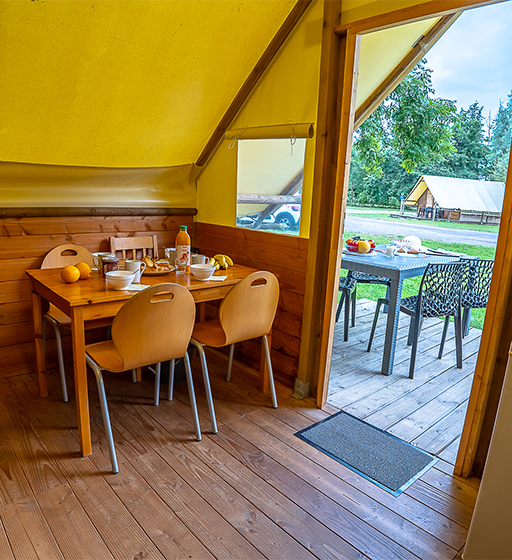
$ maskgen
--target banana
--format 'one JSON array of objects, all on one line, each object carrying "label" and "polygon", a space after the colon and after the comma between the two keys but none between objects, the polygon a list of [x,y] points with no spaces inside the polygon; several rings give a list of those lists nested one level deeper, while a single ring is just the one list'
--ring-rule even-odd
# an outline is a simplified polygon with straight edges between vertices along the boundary
[{"label": "banana", "polygon": [[233,262],[231,258],[229,256],[222,254],[215,254],[213,258],[218,262],[220,263],[222,269],[226,269],[230,266],[233,266]]},{"label": "banana", "polygon": [[220,268],[220,264],[219,262],[215,262],[215,269],[217,272]]},{"label": "banana", "polygon": [[211,257],[213,258],[210,258],[208,264],[212,266],[213,266],[217,263],[216,262],[215,258]]}]

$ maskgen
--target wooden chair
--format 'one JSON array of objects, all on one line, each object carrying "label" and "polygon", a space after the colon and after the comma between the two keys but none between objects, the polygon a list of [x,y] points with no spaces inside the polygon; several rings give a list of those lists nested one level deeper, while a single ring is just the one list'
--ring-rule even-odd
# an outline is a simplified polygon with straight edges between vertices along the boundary
[{"label": "wooden chair", "polygon": [[261,337],[269,376],[272,406],[278,408],[267,336],[270,333],[276,312],[279,296],[279,284],[277,279],[271,272],[259,271],[251,274],[234,286],[220,304],[218,319],[196,323],[192,335],[191,342],[199,351],[213,434],[218,432],[214,409],[204,348],[206,346],[218,348],[230,345],[226,380],[230,381],[235,343],[255,338]]},{"label": "wooden chair", "polygon": [[[43,323],[42,327],[43,335],[43,350],[45,354],[46,338],[46,323],[50,323],[53,327],[55,332],[58,362],[64,403],[68,401],[68,396],[64,365],[61,336],[61,327],[71,329],[71,321],[69,317],[51,303],[49,310],[43,317]],[[79,245],[73,244],[63,244],[52,249],[45,257],[40,268],[61,268],[68,265],[73,265],[80,261],[85,262],[92,267],[94,266],[92,254],[85,248]],[[111,319],[103,319],[87,322],[86,327],[89,329],[109,326],[111,323]]]},{"label": "wooden chair", "polygon": [[160,362],[183,357],[195,430],[196,439],[201,441],[201,435],[190,365],[187,350],[195,320],[195,302],[189,291],[180,285],[169,283],[155,285],[135,295],[123,305],[114,319],[112,326],[112,340],[86,345],[86,361],[95,374],[104,424],[107,435],[113,473],[119,470],[116,455],[103,380],[102,371],[122,372],[156,363],[154,397],[154,404],[159,405],[160,375]]},{"label": "wooden chair", "polygon": [[[149,235],[151,236],[137,237],[110,237],[110,251],[114,253],[121,251],[123,260],[129,259],[138,260],[144,256],[148,256],[148,250],[151,250],[152,254],[151,255],[154,259],[158,259],[158,246],[157,235]],[[139,259],[137,256],[137,251],[141,251]]]}]

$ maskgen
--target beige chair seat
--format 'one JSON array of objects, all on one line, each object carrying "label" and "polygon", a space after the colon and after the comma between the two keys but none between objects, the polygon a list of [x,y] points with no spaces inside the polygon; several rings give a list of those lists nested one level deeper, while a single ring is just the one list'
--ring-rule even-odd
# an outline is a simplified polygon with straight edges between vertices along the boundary
[{"label": "beige chair seat", "polygon": [[216,348],[220,348],[227,345],[226,336],[219,319],[197,323],[195,324],[192,336],[195,340],[200,340],[203,345]]}]

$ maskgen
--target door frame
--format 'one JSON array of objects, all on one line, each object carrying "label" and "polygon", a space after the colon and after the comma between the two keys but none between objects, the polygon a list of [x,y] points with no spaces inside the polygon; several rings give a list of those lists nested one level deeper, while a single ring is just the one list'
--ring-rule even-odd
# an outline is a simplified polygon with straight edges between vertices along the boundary
[{"label": "door frame", "polygon": [[[324,0],[324,12],[320,82],[313,195],[302,339],[298,378],[316,384],[317,405],[322,409],[326,404],[329,379],[342,244],[342,239],[354,125],[360,41],[361,35],[433,17],[454,14],[472,8],[499,3],[504,0],[433,0],[398,10],[341,25],[341,2]],[[489,301],[469,404],[454,473],[466,477],[473,473],[481,477],[489,444],[504,376],[508,349],[512,335],[512,304],[508,303],[512,277],[512,252],[507,255],[506,248],[512,240],[512,175],[509,161],[504,203]]]}]

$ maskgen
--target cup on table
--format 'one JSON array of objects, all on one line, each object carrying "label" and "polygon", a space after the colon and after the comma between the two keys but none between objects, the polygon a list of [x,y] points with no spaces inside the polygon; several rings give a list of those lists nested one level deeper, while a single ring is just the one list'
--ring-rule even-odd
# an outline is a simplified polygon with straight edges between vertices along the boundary
[{"label": "cup on table", "polygon": [[138,260],[125,260],[125,269],[129,271],[135,272],[135,276],[132,283],[140,283],[141,279],[141,275],[142,275],[146,268],[146,263]]},{"label": "cup on table", "polygon": [[192,254],[191,257],[191,264],[208,264],[209,259],[205,255],[197,254]]},{"label": "cup on table", "polygon": [[115,255],[112,255],[108,256],[103,256],[101,259],[103,274],[104,277],[106,277],[106,273],[109,272],[116,271],[119,269],[118,262],[119,264],[119,260]]},{"label": "cup on table", "polygon": [[94,252],[96,253],[92,253],[94,266],[97,268],[100,274],[103,274],[103,260],[102,262],[103,257],[111,257],[116,258],[115,253],[109,252]]},{"label": "cup on table", "polygon": [[171,266],[175,266],[177,256],[176,249],[177,248],[166,248],[164,249],[165,253],[165,256],[168,260]]},{"label": "cup on table", "polygon": [[395,246],[390,244],[386,246],[386,257],[391,258],[394,256],[395,250]]}]

